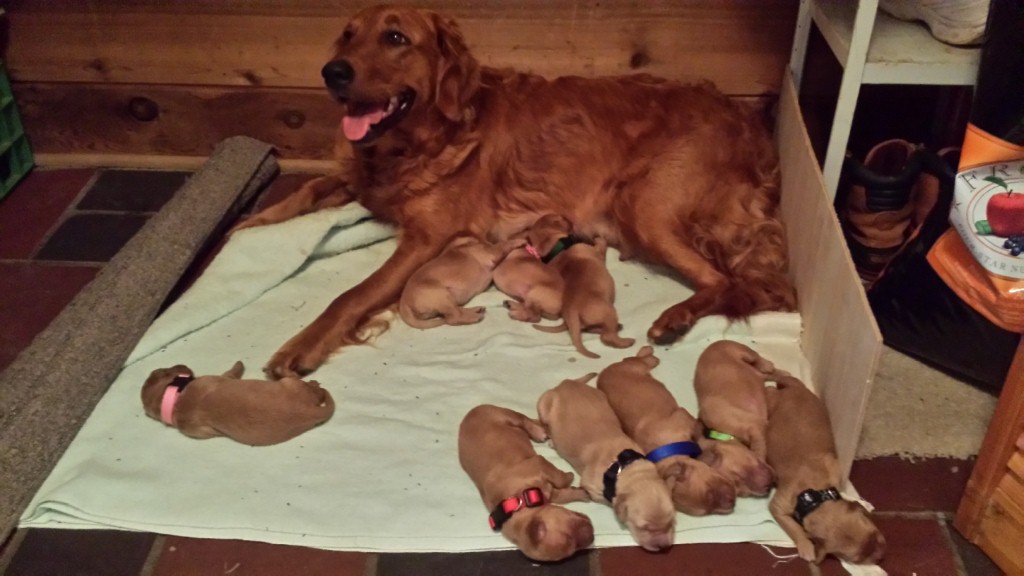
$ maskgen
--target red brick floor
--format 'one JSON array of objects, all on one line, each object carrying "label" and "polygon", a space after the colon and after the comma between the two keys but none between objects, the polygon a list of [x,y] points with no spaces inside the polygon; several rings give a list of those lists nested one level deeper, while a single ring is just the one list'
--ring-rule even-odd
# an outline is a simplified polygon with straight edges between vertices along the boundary
[{"label": "red brick floor", "polygon": [[[233,540],[204,540],[117,531],[32,529],[17,531],[0,552],[0,572],[9,576],[201,576],[205,575],[332,576],[513,576],[542,574],[560,576],[672,576],[676,575],[755,576],[764,574],[829,575],[846,573],[834,559],[813,567],[802,561],[775,557],[791,554],[789,549],[770,550],[754,544],[714,544],[677,546],[663,554],[648,554],[635,547],[593,550],[556,565],[535,565],[515,551],[461,554],[373,554],[338,552]],[[0,203],[0,353],[0,369],[6,366],[102,267],[105,261],[167,200],[186,174],[122,171],[58,170],[34,172]],[[893,457],[855,462],[851,480],[865,498],[876,506],[876,521],[888,539],[888,553],[882,565],[892,575],[983,576],[1002,574],[979,550],[957,534],[950,521],[971,470],[973,460],[929,459],[910,462]],[[261,206],[292,190],[305,176],[283,175],[256,202]],[[199,257],[186,277],[183,287],[209,262],[210,254]]]}]

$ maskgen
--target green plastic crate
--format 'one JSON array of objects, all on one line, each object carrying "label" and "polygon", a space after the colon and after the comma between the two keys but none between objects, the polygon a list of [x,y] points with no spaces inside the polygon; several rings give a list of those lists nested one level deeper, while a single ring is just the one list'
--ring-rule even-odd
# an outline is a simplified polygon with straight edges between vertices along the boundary
[{"label": "green plastic crate", "polygon": [[0,60],[0,198],[6,196],[14,187],[29,171],[33,165],[33,158],[29,144],[23,128],[4,65]]}]

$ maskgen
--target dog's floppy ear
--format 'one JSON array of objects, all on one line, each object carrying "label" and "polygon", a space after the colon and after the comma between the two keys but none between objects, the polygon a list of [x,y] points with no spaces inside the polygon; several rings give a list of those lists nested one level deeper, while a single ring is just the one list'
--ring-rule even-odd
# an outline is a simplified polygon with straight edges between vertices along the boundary
[{"label": "dog's floppy ear", "polygon": [[430,17],[435,28],[440,59],[436,70],[435,102],[438,108],[447,119],[454,121],[463,120],[464,111],[479,88],[480,78],[479,65],[466,46],[459,28],[454,21],[444,19],[441,15],[431,12]]}]

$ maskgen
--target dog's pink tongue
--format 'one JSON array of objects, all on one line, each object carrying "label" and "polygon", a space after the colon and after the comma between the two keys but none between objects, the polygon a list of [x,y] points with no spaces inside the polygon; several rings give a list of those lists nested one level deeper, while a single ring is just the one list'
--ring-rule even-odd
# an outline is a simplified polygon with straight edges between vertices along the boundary
[{"label": "dog's pink tongue", "polygon": [[342,120],[342,130],[348,140],[353,141],[357,141],[363,139],[370,129],[371,125],[378,123],[384,117],[384,110],[376,110],[376,111],[358,116],[345,116]]}]

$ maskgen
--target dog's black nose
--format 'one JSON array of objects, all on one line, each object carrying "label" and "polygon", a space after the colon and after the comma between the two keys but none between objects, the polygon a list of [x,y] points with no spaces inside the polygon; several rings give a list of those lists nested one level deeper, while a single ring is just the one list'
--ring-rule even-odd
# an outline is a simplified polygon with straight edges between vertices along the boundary
[{"label": "dog's black nose", "polygon": [[345,60],[334,60],[326,64],[322,69],[321,73],[327,87],[336,90],[341,90],[346,88],[350,85],[354,78],[355,72],[351,65]]}]

